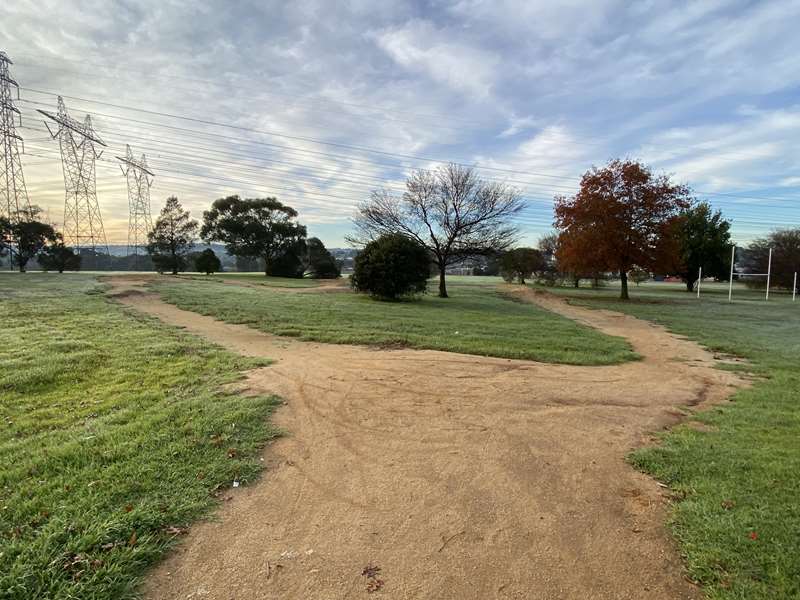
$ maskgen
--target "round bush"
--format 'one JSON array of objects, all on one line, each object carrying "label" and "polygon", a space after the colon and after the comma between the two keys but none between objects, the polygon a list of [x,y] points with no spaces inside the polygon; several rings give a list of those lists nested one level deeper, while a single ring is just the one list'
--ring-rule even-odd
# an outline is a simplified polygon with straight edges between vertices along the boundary
[{"label": "round bush", "polygon": [[221,270],[221,262],[212,249],[208,248],[197,255],[195,259],[195,267],[197,271],[205,273],[209,275]]},{"label": "round bush", "polygon": [[403,296],[425,292],[430,272],[430,258],[426,249],[414,240],[399,234],[386,234],[367,244],[362,252],[357,255],[354,262],[354,271],[351,277],[351,284],[355,290],[367,293],[381,299],[396,299]]}]

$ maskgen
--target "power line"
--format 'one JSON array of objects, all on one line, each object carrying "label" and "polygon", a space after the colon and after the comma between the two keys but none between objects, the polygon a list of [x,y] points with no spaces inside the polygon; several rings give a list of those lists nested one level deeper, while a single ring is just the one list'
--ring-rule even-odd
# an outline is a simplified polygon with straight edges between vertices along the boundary
[{"label": "power line", "polygon": [[[315,172],[317,171],[321,171],[322,169],[316,165],[310,166],[304,163],[295,163],[288,161],[282,161],[271,158],[267,158],[257,155],[260,159],[272,162],[286,164],[290,164],[305,168],[313,168]],[[158,144],[159,142],[154,142],[151,140],[161,138],[166,139],[160,134],[156,136],[154,135],[147,137],[136,136],[131,134],[126,131],[125,133],[119,133],[129,138],[140,139],[148,142]],[[546,189],[542,185],[534,182],[530,182],[536,189],[544,191],[553,190],[557,187],[551,184]],[[769,205],[761,202],[757,206],[758,209],[769,206],[786,210],[792,208],[773,204]],[[736,204],[730,205],[741,211],[756,207],[752,207],[748,204]],[[381,182],[377,185],[381,184],[386,185],[386,179],[378,179],[374,174],[370,174],[366,177],[371,180]],[[170,145],[177,145],[188,148],[195,148],[195,144],[189,145],[181,144],[170,140]],[[353,167],[348,167],[348,173],[355,174],[356,177],[362,172],[352,168]],[[234,154],[240,156],[245,156],[249,157],[253,155],[252,153],[235,153],[231,151],[228,151],[229,154]],[[194,132],[193,130],[189,130],[189,135],[192,136],[196,134],[202,137],[202,136],[207,135],[203,132]],[[337,178],[342,179],[340,175],[338,175],[341,169],[336,168]],[[551,203],[551,199],[543,200],[540,201]],[[239,163],[230,163],[237,167],[239,167]],[[195,160],[195,156],[194,155],[188,158]],[[215,162],[220,163],[220,159],[216,158]],[[200,146],[200,148],[205,149],[209,147],[204,146]],[[561,193],[560,189],[558,192],[553,191],[553,193]],[[216,134],[207,134],[213,136]],[[292,175],[297,176],[294,172]],[[183,158],[186,158],[184,154]],[[307,174],[305,177],[309,177]]]},{"label": "power line", "polygon": [[[300,190],[293,188],[283,188],[283,186],[268,185],[269,191],[280,189],[289,193],[291,198],[308,201],[310,196],[333,202],[315,202],[313,208],[326,208],[330,207],[356,209],[359,202],[365,198],[319,191]],[[201,179],[215,182],[219,184],[233,184],[238,187],[245,186],[255,189],[264,187],[265,183],[240,177],[204,175],[164,167],[161,180],[167,179],[199,185],[196,179]],[[518,220],[527,224],[552,226],[552,218],[548,209],[547,217],[530,219],[524,215],[519,215]],[[739,225],[776,226],[780,224],[776,222],[752,219],[736,219],[735,224]],[[527,211],[534,210],[540,207],[529,207]],[[550,207],[543,207],[539,210],[545,210]],[[349,202],[342,205],[341,200]]]},{"label": "power line", "polygon": [[[163,164],[166,170],[172,165],[196,166],[203,169],[211,169],[223,166],[227,173],[235,172],[246,177],[252,175],[262,175],[266,172],[272,172],[274,168],[243,161],[226,161],[196,152],[191,155],[178,152],[168,152],[156,151],[155,157],[167,155],[174,158],[178,163],[171,160],[157,161],[157,164]],[[334,182],[338,188],[350,188],[363,194],[361,200],[368,196],[370,189],[383,184],[398,193],[404,189],[402,182],[397,182],[393,185],[387,185],[386,181],[372,176],[357,179],[345,178],[337,175]],[[331,178],[307,174],[300,175],[279,170],[277,174],[282,175],[286,174],[295,178],[305,180],[311,179],[327,183]],[[526,194],[525,199],[531,202],[540,202],[550,210],[552,206],[552,198],[537,198]],[[736,205],[732,207],[741,213],[754,208],[748,205]],[[170,147],[178,145],[192,149],[192,146],[178,144],[170,141]],[[150,138],[126,135],[138,139],[146,140]],[[767,205],[762,203],[755,209],[760,209]],[[793,208],[780,207],[786,210],[797,210]],[[374,185],[369,184],[376,181]]]},{"label": "power line", "polygon": [[[326,103],[392,114],[404,114],[418,118],[431,119],[441,122],[448,120],[465,124],[473,124],[484,125],[484,123],[471,119],[467,119],[449,114],[422,113],[395,107],[384,107],[372,104],[368,105],[333,99],[322,95],[319,100]],[[230,89],[231,85],[218,80],[181,76],[172,74],[168,75],[155,73],[151,69],[136,71],[142,74],[146,74],[149,78],[161,79],[166,81],[173,80],[181,80],[200,84],[205,87],[212,86]],[[235,88],[256,91],[261,94],[308,100],[307,95],[271,90],[267,91],[247,84],[236,83]],[[58,60],[108,69],[117,66],[82,60],[73,60],[58,56],[46,57],[24,52],[20,55],[48,61]],[[36,68],[66,70],[62,67],[54,67],[44,64],[27,64]],[[92,77],[97,75],[93,72]],[[116,79],[123,79],[117,76]],[[114,77],[108,75],[104,77]]]},{"label": "power line", "polygon": [[[454,164],[465,167],[474,167],[478,165],[423,156],[384,151],[379,149],[322,140],[305,136],[295,136],[272,131],[258,129],[197,118],[178,115],[95,100],[72,96],[63,95],[63,97],[84,102],[168,118],[182,120],[211,126],[231,129],[260,135],[264,135],[312,143],[380,155],[437,164]],[[479,166],[484,170],[514,174],[530,175],[558,179],[576,179],[548,174],[485,166]],[[26,91],[53,96],[59,95],[52,92],[23,87]]]},{"label": "power line", "polygon": [[[441,164],[452,162],[457,165],[495,172],[534,176],[559,180],[578,182],[580,178],[532,171],[525,171],[443,160],[424,156],[395,153],[371,148],[321,140],[303,136],[296,136],[207,120],[177,115],[77,97],[65,96],[80,101],[169,118],[194,122],[214,127],[228,128],[254,134],[277,137],[337,147],[395,158]],[[207,135],[219,135],[129,118],[116,115],[111,115],[94,112],[98,115],[145,125],[168,128],[175,130]],[[743,199],[795,201],[792,199],[694,190],[702,196],[723,196]],[[313,151],[306,149],[299,150],[295,148],[260,142],[250,142],[284,149],[353,160],[353,157]],[[21,88],[31,92],[48,95],[55,95],[51,92],[27,88]]]},{"label": "power line", "polygon": [[[385,113],[408,114],[418,117],[436,119],[436,123],[426,125],[426,127],[442,127],[455,130],[460,128],[440,125],[442,121],[449,119],[480,126],[487,126],[488,123],[473,120],[463,119],[449,115],[439,115],[416,113],[395,108],[378,109]],[[183,80],[195,83],[202,84],[204,88],[211,86],[223,87],[229,90],[231,86],[218,80],[191,78],[174,75],[154,75],[151,70],[139,72],[145,73],[152,78],[168,80]],[[579,147],[594,146],[600,148],[605,148],[609,145],[607,139],[594,138],[583,136],[581,141],[562,140],[563,144]],[[718,151],[714,148],[707,148],[708,144],[718,140],[712,140],[693,145],[678,145],[671,143],[669,148],[693,151]],[[264,95],[281,95],[293,98],[305,98],[305,96],[296,94],[289,94],[284,92],[266,91],[262,89],[237,83],[235,89],[249,89]],[[715,156],[719,160],[727,160],[738,162],[745,160],[752,160],[754,156],[725,151],[725,156]],[[323,97],[323,101],[372,111],[376,110],[377,106],[343,102]],[[60,60],[80,64],[84,64],[107,69],[116,68],[116,65],[105,64],[94,62],[70,60],[62,57],[54,57]],[[126,80],[119,75],[99,74],[95,71],[90,74],[72,70],[81,74],[120,80]],[[22,62],[30,67],[54,70],[71,70],[44,64],[33,64]],[[373,116],[361,113],[358,117],[377,118]],[[639,149],[646,150],[648,144],[640,144]],[[383,116],[382,120],[397,120],[390,117]],[[177,88],[194,94],[196,90],[188,90]],[[41,58],[29,53],[23,55]],[[677,160],[676,156],[666,160]],[[649,145],[656,145],[653,141]],[[411,122],[405,120],[399,122]],[[593,139],[597,141],[586,141]]]}]

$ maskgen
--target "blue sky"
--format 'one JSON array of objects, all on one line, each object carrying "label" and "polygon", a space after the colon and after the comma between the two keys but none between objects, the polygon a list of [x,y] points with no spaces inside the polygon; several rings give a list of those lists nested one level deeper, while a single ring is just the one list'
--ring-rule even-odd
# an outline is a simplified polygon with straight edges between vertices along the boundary
[{"label": "blue sky", "polygon": [[126,183],[113,160],[129,142],[137,154],[145,152],[156,176],[151,194],[154,213],[174,193],[198,217],[216,197],[236,193],[249,197],[273,195],[297,208],[311,233],[331,246],[342,245],[355,205],[381,184],[399,189],[408,170],[453,160],[477,166],[483,175],[519,187],[529,205],[520,221],[526,244],[551,228],[553,195],[574,193],[581,173],[614,157],[636,157],[690,185],[734,222],[734,238],[742,244],[777,227],[800,224],[800,2],[666,2],[466,0],[454,2],[297,1],[293,2],[15,1],[0,8],[0,47],[14,59],[13,74],[22,86],[24,165],[32,202],[49,209],[51,221],[59,222],[63,209],[63,186],[56,144],[49,139],[34,109],[56,106],[54,92],[63,94],[74,117],[92,111],[97,132],[110,144],[97,167],[99,200],[110,243],[125,243],[127,222]]}]

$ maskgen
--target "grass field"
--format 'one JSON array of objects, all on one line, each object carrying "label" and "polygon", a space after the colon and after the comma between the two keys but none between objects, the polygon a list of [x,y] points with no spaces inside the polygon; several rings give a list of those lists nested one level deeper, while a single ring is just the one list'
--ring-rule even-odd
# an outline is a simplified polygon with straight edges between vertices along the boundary
[{"label": "grass field", "polygon": [[234,323],[243,323],[270,333],[314,341],[414,347],[511,358],[523,358],[547,362],[586,365],[613,364],[637,358],[626,341],[608,336],[532,305],[516,303],[496,292],[498,279],[451,278],[451,298],[442,299],[430,294],[413,301],[388,303],[376,301],[363,295],[347,293],[317,294],[295,294],[244,287],[216,285],[212,282],[164,277],[154,285],[167,301],[186,309]]},{"label": "grass field", "polygon": [[633,300],[627,303],[616,301],[617,289],[587,290],[557,289],[580,304],[616,310],[657,322],[714,350],[743,357],[751,361],[747,369],[760,377],[753,387],[738,392],[731,403],[694,417],[706,427],[679,426],[665,436],[661,445],[636,452],[631,458],[635,465],[669,485],[678,500],[673,507],[672,526],[692,577],[706,586],[710,598],[736,600],[800,598],[800,368],[800,301],[792,303],[788,294],[773,294],[767,304],[762,293],[736,287],[733,304],[727,303],[727,285],[705,285],[700,301],[677,286],[654,284],[631,288]]},{"label": "grass field", "polygon": [[250,481],[259,473],[259,448],[277,433],[266,421],[276,399],[267,397],[243,397],[221,391],[221,387],[258,363],[217,349],[156,321],[130,313],[105,299],[95,278],[83,274],[0,276],[3,327],[0,331],[0,546],[0,598],[26,600],[50,598],[133,598],[138,576],[163,554],[189,523],[208,511],[236,480]]},{"label": "grass field", "polygon": [[266,276],[262,273],[243,272],[245,273],[218,273],[210,275],[198,274],[184,274],[179,277],[197,280],[211,282],[215,281],[224,283],[225,280],[242,282],[254,285],[262,285],[267,287],[288,288],[310,288],[319,286],[319,282],[313,279],[305,278],[300,279],[294,278],[270,277]]},{"label": "grass field", "polygon": [[[255,362],[228,353],[106,300],[95,277],[87,274],[0,275],[4,326],[0,332],[0,533],[0,598],[133,598],[138,577],[181,535],[187,525],[212,508],[234,479],[247,482],[259,474],[258,449],[276,434],[267,420],[275,398],[244,398],[221,390]],[[737,393],[733,402],[695,417],[704,427],[680,426],[665,435],[660,445],[633,453],[632,464],[670,485],[676,499],[670,521],[692,577],[706,586],[709,597],[720,600],[800,598],[800,304],[778,293],[766,304],[762,293],[736,288],[734,304],[728,304],[725,286],[706,285],[701,301],[674,284],[632,286],[632,302],[618,302],[614,286],[598,290],[561,288],[552,290],[584,305],[621,311],[664,325],[715,350],[749,359],[746,369],[759,377],[754,386]],[[263,288],[221,285],[218,276],[162,277],[155,286],[171,303],[277,334],[330,342],[398,345],[579,364],[608,364],[636,358],[625,341],[603,335],[531,305],[518,304],[497,293],[495,278],[452,278],[450,300],[427,295],[415,302],[383,303],[349,293],[301,294],[269,289],[287,281],[265,281]],[[238,275],[260,281],[263,275]]]}]

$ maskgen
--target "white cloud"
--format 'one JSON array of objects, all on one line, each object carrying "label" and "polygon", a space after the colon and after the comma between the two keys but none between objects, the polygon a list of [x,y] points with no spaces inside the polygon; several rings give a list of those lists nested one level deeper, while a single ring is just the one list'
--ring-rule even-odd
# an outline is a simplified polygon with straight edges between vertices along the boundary
[{"label": "white cloud", "polygon": [[[549,2],[541,0],[462,0],[448,4],[439,3],[299,0],[289,3],[274,0],[245,6],[216,0],[203,3],[105,0],[16,0],[0,8],[0,38],[15,63],[14,74],[24,87],[239,125],[281,135],[258,135],[68,99],[68,106],[80,117],[80,109],[92,110],[98,130],[111,144],[107,156],[120,152],[127,141],[159,168],[153,192],[154,212],[168,195],[177,194],[198,217],[213,199],[225,194],[275,195],[296,206],[309,223],[339,223],[344,234],[353,205],[381,182],[397,182],[418,161],[315,143],[303,137],[400,154],[472,162],[525,173],[493,172],[495,177],[534,182],[526,187],[540,199],[571,192],[584,169],[615,156],[639,156],[704,190],[726,193],[762,189],[761,195],[800,196],[798,141],[800,134],[800,39],[796,32],[800,4],[795,0],[757,3],[711,0],[683,5],[657,0],[631,4],[620,0]],[[46,140],[35,104],[24,104],[27,177],[34,201],[61,215],[63,192],[56,144]],[[98,191],[107,229],[118,241],[125,239],[128,206],[124,182],[114,164],[98,163]],[[23,90],[24,99],[54,106],[55,98]],[[536,218],[547,221],[544,209]]]},{"label": "white cloud", "polygon": [[461,43],[451,31],[440,29],[425,21],[411,21],[399,27],[381,31],[375,34],[376,43],[397,63],[412,72],[423,73],[440,83],[444,83],[455,90],[468,93],[478,99],[483,99],[490,95],[496,72],[500,65],[500,59],[493,53]]},{"label": "white cloud", "polygon": [[513,116],[509,120],[509,124],[507,128],[502,131],[498,136],[500,138],[506,138],[515,136],[523,131],[528,130],[538,125],[537,120],[529,116],[520,118]]},{"label": "white cloud", "polygon": [[800,166],[796,151],[797,141],[800,137],[800,106],[776,110],[749,110],[744,120],[734,123],[675,128],[659,133],[642,145],[638,153],[652,163],[676,173],[678,177],[712,191],[772,187],[788,179],[782,175]]}]

